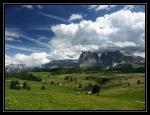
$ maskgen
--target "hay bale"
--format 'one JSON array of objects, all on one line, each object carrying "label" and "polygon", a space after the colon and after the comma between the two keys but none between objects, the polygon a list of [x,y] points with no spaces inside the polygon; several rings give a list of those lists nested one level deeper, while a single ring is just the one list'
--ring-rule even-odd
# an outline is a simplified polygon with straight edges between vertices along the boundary
[{"label": "hay bale", "polygon": [[125,83],[123,86],[122,84],[122,87],[126,87]]},{"label": "hay bale", "polygon": [[59,86],[63,86],[63,84],[59,84]]},{"label": "hay bale", "polygon": [[80,92],[76,92],[76,95],[80,95],[81,93]]},{"label": "hay bale", "polygon": [[92,94],[92,91],[87,91],[87,94],[90,95]]}]

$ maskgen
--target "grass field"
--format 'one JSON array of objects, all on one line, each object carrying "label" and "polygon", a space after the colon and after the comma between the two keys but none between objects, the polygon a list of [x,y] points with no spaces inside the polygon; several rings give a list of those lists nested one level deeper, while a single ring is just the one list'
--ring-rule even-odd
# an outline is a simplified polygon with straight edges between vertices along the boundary
[{"label": "grass field", "polygon": [[[39,77],[46,81],[54,81],[55,83],[64,84],[61,86],[55,84],[51,85],[49,83],[45,84],[45,90],[41,90],[41,88],[43,84],[41,82],[31,81],[27,81],[27,83],[31,86],[31,90],[29,91],[24,89],[20,90],[17,90],[9,89],[10,83],[12,78],[6,79],[5,84],[5,110],[145,110],[145,75],[141,73],[129,73],[103,72],[76,74],[77,73],[67,75],[70,76],[75,77],[77,78],[77,82],[82,84],[83,86],[87,84],[88,83],[97,84],[97,81],[95,79],[105,78],[109,78],[111,80],[107,81],[103,86],[102,84],[101,90],[98,97],[96,94],[90,95],[85,94],[85,92],[79,88],[75,88],[75,84],[74,81],[67,83],[63,80],[66,75],[52,75],[48,72],[32,72],[35,76]],[[85,79],[88,75],[88,77],[92,76],[95,78],[94,80],[90,79]],[[142,82],[139,84],[137,84],[137,80],[139,80]],[[127,86],[128,81],[130,83],[131,87]],[[80,92],[79,96],[75,93]],[[125,85],[125,87],[121,86]],[[22,81],[24,80],[19,80]]]}]

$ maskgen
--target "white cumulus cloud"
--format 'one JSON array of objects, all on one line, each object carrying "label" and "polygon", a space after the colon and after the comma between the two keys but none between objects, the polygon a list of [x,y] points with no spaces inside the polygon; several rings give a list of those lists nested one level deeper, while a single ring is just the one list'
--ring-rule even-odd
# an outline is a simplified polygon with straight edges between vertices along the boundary
[{"label": "white cumulus cloud", "polygon": [[42,9],[44,7],[41,5],[36,5],[38,9]]},{"label": "white cumulus cloud", "polygon": [[5,32],[5,36],[8,37],[16,37],[17,38],[21,36],[19,34],[15,32],[11,32],[6,30]]},{"label": "white cumulus cloud", "polygon": [[40,66],[42,64],[48,63],[50,60],[49,59],[49,55],[45,52],[35,52],[29,55],[21,54],[19,53],[13,56],[11,56],[5,55],[5,65],[12,64],[26,64],[26,66],[33,66],[31,67]]},{"label": "white cumulus cloud", "polygon": [[88,9],[95,9],[95,11],[104,10],[108,10],[117,6],[118,5],[90,5]]},{"label": "white cumulus cloud", "polygon": [[22,8],[24,8],[32,10],[36,7],[41,10],[42,8],[43,10],[43,5],[22,5]]},{"label": "white cumulus cloud", "polygon": [[129,10],[121,10],[111,14],[107,14],[103,16],[99,17],[97,17],[96,21],[87,20],[83,20],[78,23],[62,24],[55,25],[51,27],[51,30],[55,33],[54,37],[50,40],[49,44],[51,51],[50,53],[51,59],[67,59],[65,58],[77,59],[82,51],[85,50],[89,50],[96,51],[104,48],[106,49],[110,47],[113,48],[120,48],[124,49],[130,47],[131,49],[134,48],[134,52],[137,46],[139,48],[138,49],[146,47],[145,46],[145,13],[143,12],[133,12]]},{"label": "white cumulus cloud", "polygon": [[145,52],[135,52],[134,55],[136,56],[140,56],[145,58]]},{"label": "white cumulus cloud", "polygon": [[69,17],[69,21],[77,20],[81,20],[83,18],[81,14],[73,14]]},{"label": "white cumulus cloud", "polygon": [[121,10],[132,10],[134,7],[134,5],[125,5],[123,9]]},{"label": "white cumulus cloud", "polygon": [[17,38],[21,37],[20,36],[19,34],[15,32],[11,32],[6,30],[5,33],[5,40],[8,41],[15,41],[21,43],[21,40]]},{"label": "white cumulus cloud", "polygon": [[34,9],[33,6],[34,5],[22,5],[23,8],[26,8],[32,10]]}]

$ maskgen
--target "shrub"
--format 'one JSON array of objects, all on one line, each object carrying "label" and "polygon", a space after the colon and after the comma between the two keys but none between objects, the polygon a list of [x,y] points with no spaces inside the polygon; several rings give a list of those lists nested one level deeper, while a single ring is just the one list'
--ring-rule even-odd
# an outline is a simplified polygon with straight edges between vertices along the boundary
[{"label": "shrub", "polygon": [[140,84],[142,82],[139,80],[137,80],[137,84]]},{"label": "shrub", "polygon": [[90,82],[88,85],[88,88],[94,87],[93,86]]},{"label": "shrub", "polygon": [[28,85],[27,89],[28,91],[31,90],[30,86]]},{"label": "shrub", "polygon": [[91,79],[95,79],[92,75],[91,78]]},{"label": "shrub", "polygon": [[20,90],[21,89],[20,84],[18,80],[16,80],[15,83],[16,87],[15,85],[15,89]]},{"label": "shrub", "polygon": [[89,80],[89,77],[84,78],[87,80]]},{"label": "shrub", "polygon": [[45,90],[45,86],[43,85],[41,88],[41,90]]},{"label": "shrub", "polygon": [[21,89],[20,84],[18,80],[12,80],[10,84],[10,89],[15,89],[20,90]]},{"label": "shrub", "polygon": [[57,82],[56,85],[59,85],[59,82]]},{"label": "shrub", "polygon": [[70,77],[70,81],[73,81],[73,79],[74,78]]},{"label": "shrub", "polygon": [[128,86],[131,87],[130,83],[128,81]]},{"label": "shrub", "polygon": [[92,94],[97,93],[100,91],[100,86],[96,85],[95,84],[92,90]]},{"label": "shrub", "polygon": [[80,82],[78,85],[78,88],[81,88],[82,86],[82,84]]},{"label": "shrub", "polygon": [[75,76],[74,81],[77,81],[76,77]]},{"label": "shrub", "polygon": [[42,80],[42,83],[45,84],[46,84],[46,81]]},{"label": "shrub", "polygon": [[27,83],[25,82],[23,82],[23,89],[27,89]]},{"label": "shrub", "polygon": [[16,89],[18,90],[22,89],[21,88],[19,83],[17,86],[16,84]]},{"label": "shrub", "polygon": [[54,84],[54,81],[51,81],[50,84]]},{"label": "shrub", "polygon": [[93,87],[92,83],[88,83],[85,87],[85,90],[88,91],[92,91]]},{"label": "shrub", "polygon": [[109,78],[103,78],[102,80],[102,84],[105,84],[108,80],[109,82]]},{"label": "shrub", "polygon": [[15,89],[15,87],[16,85],[14,80],[12,80],[10,84],[10,89]]},{"label": "shrub", "polygon": [[64,80],[69,80],[69,76],[65,76]]}]

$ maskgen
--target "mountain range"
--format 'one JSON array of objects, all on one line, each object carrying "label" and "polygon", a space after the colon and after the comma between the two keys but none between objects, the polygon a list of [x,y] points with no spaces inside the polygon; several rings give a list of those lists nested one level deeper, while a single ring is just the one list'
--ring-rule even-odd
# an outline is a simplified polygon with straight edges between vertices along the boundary
[{"label": "mountain range", "polygon": [[[107,70],[127,70],[132,72],[133,69],[137,71],[143,72],[145,69],[145,58],[138,56],[136,56],[131,53],[129,53],[121,51],[106,51],[101,53],[97,52],[86,51],[82,51],[82,52],[80,55],[78,60],[73,60],[69,59],[65,60],[53,60],[48,63],[44,64],[43,64],[41,68],[48,69],[58,68],[69,69],[77,69],[75,68],[82,69],[90,69]],[[10,64],[5,67],[6,72],[16,71],[17,72],[18,72],[29,68],[24,64]]]},{"label": "mountain range", "polygon": [[106,51],[102,53],[93,52],[89,51],[82,51],[82,53],[80,55],[78,60],[55,60],[51,61],[48,63],[43,65],[43,68],[87,68],[103,70],[118,68],[122,67],[127,66],[127,67],[133,65],[138,65],[139,68],[139,63],[143,67],[145,62],[145,58],[138,56],[133,55],[133,54],[121,51]]},{"label": "mountain range", "polygon": [[15,72],[18,72],[22,70],[27,69],[27,66],[24,64],[10,64],[6,66],[5,69],[6,72],[13,72],[11,71]]}]

